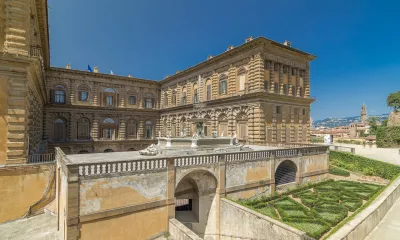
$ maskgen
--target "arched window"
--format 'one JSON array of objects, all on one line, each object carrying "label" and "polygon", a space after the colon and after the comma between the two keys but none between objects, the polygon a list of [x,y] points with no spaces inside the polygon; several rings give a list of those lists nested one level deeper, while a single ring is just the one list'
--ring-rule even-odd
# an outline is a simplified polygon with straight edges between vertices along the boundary
[{"label": "arched window", "polygon": [[144,136],[146,139],[150,139],[153,138],[153,123],[150,121],[146,121],[145,124],[145,129]]},{"label": "arched window", "polygon": [[186,122],[186,118],[184,117],[183,116],[180,122],[180,127],[181,131],[180,135],[184,136],[183,137],[187,136],[187,129],[186,125],[187,126]]},{"label": "arched window", "polygon": [[126,130],[126,136],[128,139],[131,138],[136,138],[137,136],[137,122],[135,120],[131,119],[127,121]]},{"label": "arched window", "polygon": [[105,118],[103,121],[102,128],[102,138],[105,139],[110,139],[114,140],[115,139],[115,135],[116,129],[115,122],[113,119],[109,118]]},{"label": "arched window", "polygon": [[176,103],[176,92],[175,89],[172,93],[172,95],[171,99],[172,105],[174,105],[175,107]]},{"label": "arched window", "polygon": [[154,102],[153,95],[149,93],[147,94],[145,94],[144,105],[145,108],[153,108],[154,106],[153,107],[154,103],[153,105]]},{"label": "arched window", "polygon": [[164,106],[168,106],[168,95],[166,92],[164,95]]},{"label": "arched window", "polygon": [[66,100],[65,96],[66,94],[65,87],[62,85],[56,85],[55,89],[53,91],[52,89],[51,95],[52,99],[52,103],[61,104],[65,104]]},{"label": "arched window", "polygon": [[198,85],[195,83],[193,86],[193,103],[197,103],[199,102],[198,95]]},{"label": "arched window", "polygon": [[211,81],[209,78],[206,82],[206,97],[207,101],[210,101],[211,100],[212,92],[212,86]]},{"label": "arched window", "polygon": [[62,119],[57,119],[54,124],[54,135],[53,140],[56,141],[62,141],[66,140],[66,125],[64,120]]},{"label": "arched window", "polygon": [[104,98],[103,102],[104,101],[106,106],[108,107],[112,107],[114,106],[115,98],[116,91],[112,88],[105,88],[104,91]]},{"label": "arched window", "polygon": [[186,87],[183,87],[182,90],[182,94],[181,105],[186,105],[187,103],[187,91]]},{"label": "arched window", "polygon": [[78,93],[79,101],[88,101],[88,97],[90,89],[89,88],[87,85],[80,85],[78,88]]},{"label": "arched window", "polygon": [[246,70],[244,68],[240,68],[242,69],[239,69],[238,74],[238,81],[239,91],[244,91],[246,88]]},{"label": "arched window", "polygon": [[86,118],[80,118],[77,123],[77,138],[80,139],[90,139],[90,121]]},{"label": "arched window", "polygon": [[223,74],[223,75],[220,76],[219,85],[219,93],[220,95],[224,95],[227,94],[227,76]]}]

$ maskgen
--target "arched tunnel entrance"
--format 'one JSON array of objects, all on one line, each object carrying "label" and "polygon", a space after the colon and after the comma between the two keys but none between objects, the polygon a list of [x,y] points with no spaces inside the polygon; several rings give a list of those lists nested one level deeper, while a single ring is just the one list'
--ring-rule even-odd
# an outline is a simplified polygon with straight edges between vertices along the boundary
[{"label": "arched tunnel entrance", "polygon": [[279,165],[275,172],[275,182],[276,186],[277,186],[290,183],[295,183],[296,181],[296,176],[297,168],[295,163],[289,160],[285,160]]},{"label": "arched tunnel entrance", "polygon": [[199,171],[194,171],[188,174],[180,180],[175,190],[175,218],[202,238],[208,233],[215,233],[216,225],[215,227],[216,209],[216,198],[217,180],[213,174],[205,170],[197,170]]}]

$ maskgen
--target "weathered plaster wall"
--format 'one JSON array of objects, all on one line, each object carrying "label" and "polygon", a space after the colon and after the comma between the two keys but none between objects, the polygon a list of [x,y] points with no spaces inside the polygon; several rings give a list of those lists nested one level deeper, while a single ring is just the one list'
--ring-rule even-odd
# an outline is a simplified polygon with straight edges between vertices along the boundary
[{"label": "weathered plaster wall", "polygon": [[67,227],[67,221],[66,223],[67,216],[67,212],[68,204],[67,206],[68,192],[68,187],[67,174],[64,172],[62,167],[58,166],[57,170],[56,183],[57,192],[56,197],[57,208],[59,228],[62,235],[63,236],[65,237],[65,235]]},{"label": "weathered plaster wall", "polygon": [[220,218],[220,240],[229,239],[229,240],[236,239],[263,239],[286,240],[303,240],[308,239],[305,233],[254,211],[226,199],[221,199]]},{"label": "weathered plaster wall", "polygon": [[166,170],[161,172],[152,172],[134,175],[105,178],[82,180],[80,187],[80,215],[85,215],[101,211],[124,207],[138,204],[166,199],[167,179],[167,174]]},{"label": "weathered plaster wall", "polygon": [[228,192],[226,195],[228,198],[236,200],[241,199],[247,199],[256,198],[262,195],[269,194],[271,193],[271,189],[270,185],[265,185],[267,186],[261,186],[249,189],[246,189],[232,192]]},{"label": "weathered plaster wall", "polygon": [[317,171],[327,170],[329,167],[329,156],[326,154],[322,154],[320,155],[303,156],[302,158],[301,165],[302,168],[301,171],[303,173],[318,172]]},{"label": "weathered plaster wall", "polygon": [[29,206],[40,200],[49,180],[50,172],[51,169],[49,165],[20,165],[18,166],[9,166],[0,168],[0,223],[16,219],[22,217],[28,210]]},{"label": "weathered plaster wall", "polygon": [[103,220],[98,220],[81,224],[80,239],[89,240],[107,240],[111,239],[116,240],[124,240],[128,239],[133,240],[143,240],[160,233],[167,231],[168,225],[167,207],[160,207],[130,214],[122,215],[117,217],[107,218]]}]

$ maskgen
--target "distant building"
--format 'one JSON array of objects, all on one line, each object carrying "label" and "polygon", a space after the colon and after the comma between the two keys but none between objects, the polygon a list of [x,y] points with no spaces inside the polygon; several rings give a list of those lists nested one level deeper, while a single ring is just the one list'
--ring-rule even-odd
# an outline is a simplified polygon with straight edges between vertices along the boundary
[{"label": "distant building", "polygon": [[367,119],[367,113],[365,104],[362,105],[361,114],[361,121],[362,123],[366,123]]},{"label": "distant building", "polygon": [[362,134],[368,133],[369,129],[369,127],[367,121],[367,113],[365,104],[363,104],[361,110],[361,123],[355,122],[354,122],[349,125],[350,133],[350,137],[353,138],[357,138],[361,136],[362,136]]}]

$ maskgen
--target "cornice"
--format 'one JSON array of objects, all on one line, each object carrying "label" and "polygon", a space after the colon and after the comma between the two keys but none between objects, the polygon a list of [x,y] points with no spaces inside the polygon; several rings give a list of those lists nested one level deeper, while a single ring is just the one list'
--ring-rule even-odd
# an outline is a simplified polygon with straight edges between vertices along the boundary
[{"label": "cornice", "polygon": [[46,0],[36,0],[36,7],[38,20],[39,24],[39,28],[41,39],[41,43],[42,47],[44,64],[44,68],[47,69],[50,67],[50,53],[49,38],[48,17],[48,13],[47,9],[48,5],[48,1]]},{"label": "cornice", "polygon": [[59,105],[53,104],[49,104],[44,106],[45,110],[57,111],[78,112],[82,112],[82,110],[89,110],[93,111],[91,113],[123,114],[135,113],[146,114],[146,113],[151,114],[159,114],[159,110],[157,109],[150,109],[128,108],[109,108],[97,106],[72,105],[68,104]]},{"label": "cornice", "polygon": [[160,87],[160,82],[155,80],[151,80],[138,78],[122,76],[99,73],[90,72],[78,70],[59,68],[55,67],[51,67],[47,70],[50,77],[52,73],[60,73],[69,74],[77,76],[86,76],[94,78],[108,79],[113,80],[119,80],[132,82],[136,82],[146,84],[152,84],[157,86]]},{"label": "cornice", "polygon": [[257,47],[263,47],[267,45],[267,44],[271,44],[281,48],[293,54],[294,53],[300,55],[304,57],[309,61],[311,61],[316,58],[316,56],[305,52],[298,49],[293,48],[269,39],[263,37],[259,37],[251,41],[243,44],[233,49],[224,52],[220,54],[198,64],[188,68],[185,70],[167,78],[160,81],[158,81],[162,84],[169,82],[175,79],[183,77],[193,72],[217,63],[224,60],[228,58]]}]

